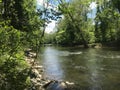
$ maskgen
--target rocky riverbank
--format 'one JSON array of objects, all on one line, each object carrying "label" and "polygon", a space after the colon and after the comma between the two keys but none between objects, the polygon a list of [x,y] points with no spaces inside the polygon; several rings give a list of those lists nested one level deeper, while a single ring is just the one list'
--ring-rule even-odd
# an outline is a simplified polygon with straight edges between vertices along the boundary
[{"label": "rocky riverbank", "polygon": [[35,57],[36,57],[36,53],[34,53],[29,50],[30,51],[27,50],[26,52],[25,50],[26,60],[29,64],[31,68],[30,73],[30,80],[32,84],[31,85],[31,89],[29,90],[76,90],[72,88],[76,85],[74,83],[66,81],[62,81],[50,80],[45,79],[43,76],[44,69],[43,66],[39,65],[40,64],[36,61],[35,60],[34,56]]}]

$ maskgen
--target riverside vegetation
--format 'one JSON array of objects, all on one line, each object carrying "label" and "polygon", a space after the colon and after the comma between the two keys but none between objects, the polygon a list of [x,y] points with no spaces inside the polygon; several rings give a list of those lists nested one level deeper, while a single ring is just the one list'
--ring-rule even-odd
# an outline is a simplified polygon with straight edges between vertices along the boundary
[{"label": "riverside vegetation", "polygon": [[[0,90],[26,90],[24,89],[31,90],[31,85],[32,85],[30,76],[31,72],[31,65],[26,61],[25,57],[24,52],[27,48],[31,48],[37,54],[35,58],[37,58],[39,50],[40,47],[43,42],[46,43],[51,43],[63,45],[69,45],[73,46],[78,45],[82,45],[86,48],[90,47],[89,46],[88,44],[96,43],[100,43],[115,46],[119,46],[120,44],[120,6],[119,7],[120,1],[118,0],[94,0],[91,2],[91,0],[74,0],[67,2],[64,0],[59,0],[53,1],[58,3],[58,10],[51,9],[44,7],[37,8],[37,4],[36,0],[0,0]],[[49,20],[56,20],[58,21],[57,30],[55,33],[51,34],[46,37],[44,37],[43,38],[46,25],[51,21]],[[88,14],[90,14],[92,10],[89,10],[89,6],[92,2],[96,2],[97,4],[96,11],[96,15],[94,20],[93,22],[93,18],[90,18]],[[48,0],[47,4],[48,3],[52,4],[53,0]],[[65,18],[60,19],[62,14]]]},{"label": "riverside vegetation", "polygon": [[120,24],[120,6],[119,8],[120,1],[118,0],[92,0],[92,2],[96,3],[96,7],[91,9],[90,8],[91,0],[83,0],[85,1],[79,0],[73,0],[70,2],[69,3],[64,0],[59,0],[59,9],[63,15],[64,16],[63,18],[59,20],[57,26],[56,25],[57,30],[55,33],[47,34],[46,35],[45,39],[45,43],[53,43],[62,45],[67,46],[84,45],[84,47],[89,47],[89,44],[98,43],[109,46],[119,47],[120,45]]},{"label": "riverside vegetation", "polygon": [[34,51],[38,50],[37,48],[38,44],[39,46],[40,40],[36,40],[40,38],[39,33],[41,33],[40,26],[42,25],[42,21],[43,20],[39,19],[38,12],[36,12],[36,1],[34,0],[18,0],[20,1],[14,0],[0,0],[0,90],[23,90],[29,88],[31,85],[30,74],[30,70],[31,66],[29,65],[25,59],[24,52],[26,49],[27,48],[35,48]]}]

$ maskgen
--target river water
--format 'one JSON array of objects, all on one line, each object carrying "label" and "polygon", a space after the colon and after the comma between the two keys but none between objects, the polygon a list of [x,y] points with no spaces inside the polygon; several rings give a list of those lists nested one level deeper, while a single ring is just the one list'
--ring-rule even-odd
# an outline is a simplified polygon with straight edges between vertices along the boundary
[{"label": "river water", "polygon": [[46,78],[58,80],[66,80],[71,82],[75,82],[80,88],[79,90],[120,90],[120,51],[118,51],[113,48],[93,49],[95,48],[85,49],[77,47],[60,47],[50,46],[46,46],[41,49],[40,58],[40,62],[45,68],[45,73],[44,77]]}]

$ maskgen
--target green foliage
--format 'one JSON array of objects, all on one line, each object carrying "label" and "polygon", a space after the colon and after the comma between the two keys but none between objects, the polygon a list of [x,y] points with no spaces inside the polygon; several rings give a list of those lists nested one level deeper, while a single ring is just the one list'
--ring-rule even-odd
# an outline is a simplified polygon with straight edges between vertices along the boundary
[{"label": "green foliage", "polygon": [[111,0],[114,6],[119,12],[120,14],[120,6],[119,3],[120,5],[120,0]]},{"label": "green foliage", "polygon": [[[118,24],[120,21],[120,15],[115,6],[113,5],[116,3],[111,0],[109,1],[105,1],[101,4],[99,4],[97,8],[97,13],[95,21],[96,19],[96,27],[95,34],[98,42],[108,42],[119,41],[118,37],[119,38],[118,34],[120,30],[118,29],[120,28]],[[99,35],[98,33],[99,31]]]},{"label": "green foliage", "polygon": [[16,29],[23,31],[25,31],[29,32],[33,30],[33,24],[34,18],[36,15],[37,14],[36,9],[36,0],[18,0],[20,1],[16,0],[8,0],[10,1],[3,0],[4,10],[5,10],[3,14],[3,18],[6,20],[11,20],[10,24]]},{"label": "green foliage", "polygon": [[45,33],[44,39],[43,40],[44,44],[55,44],[56,42],[56,38],[55,40],[56,33]]},{"label": "green foliage", "polygon": [[15,29],[11,26],[9,24],[9,20],[7,23],[7,21],[5,22],[0,22],[0,89],[3,90],[11,90],[12,87],[12,90],[16,90],[17,87],[17,90],[23,90],[24,88],[30,86],[26,83],[26,79],[27,79],[29,75],[28,74],[29,66],[24,59],[24,54],[25,53],[21,52],[23,46],[22,45],[21,39],[22,35],[22,32],[19,31]]},{"label": "green foliage", "polygon": [[88,0],[83,1],[81,0],[74,0],[74,1],[67,3],[61,2],[61,4],[59,6],[60,11],[63,13],[64,17],[59,23],[58,26],[58,30],[56,38],[58,42],[58,43],[63,44],[73,45],[78,44],[83,44],[86,48],[87,46],[87,44],[90,43],[95,42],[94,31],[94,25],[92,25],[91,19],[90,21],[87,17],[88,12],[89,14],[89,9],[88,11],[90,1]]},{"label": "green foliage", "polygon": [[10,58],[9,61],[6,57],[6,56],[1,57],[0,62],[0,89],[3,90],[11,90],[12,87],[12,90],[22,90],[28,87],[29,87],[30,83],[26,83],[29,81],[27,79],[29,75],[29,64],[28,66],[23,57],[23,54],[21,58],[20,52],[19,54],[16,55],[16,58],[15,56]]},{"label": "green foliage", "polygon": [[17,30],[13,28],[13,27],[6,24],[8,22],[1,22],[0,25],[1,26],[0,31],[1,29],[0,34],[0,44],[1,42],[0,48],[0,52],[3,56],[7,51],[7,53],[12,55],[12,54],[17,52],[20,48],[19,46],[21,45],[20,39],[21,33]]},{"label": "green foliage", "polygon": [[[38,15],[37,11],[36,10],[36,0],[2,0],[2,3],[0,0],[0,90],[23,90],[26,88],[28,88],[31,83],[30,82],[29,73],[30,67],[25,60],[24,54],[24,50],[27,48],[34,47],[38,47],[39,43],[40,45],[41,39],[40,35],[41,33],[42,21]],[[37,49],[39,48],[35,48]]]},{"label": "green foliage", "polygon": [[[58,31],[57,30],[56,35],[55,39],[59,45],[60,44],[68,45],[83,44],[85,47],[86,45],[86,44],[98,42],[101,43],[109,43],[113,42],[115,44],[117,43],[119,46],[120,36],[120,24],[119,26],[120,20],[120,11],[119,0],[106,0],[108,1],[102,0],[92,0],[97,3],[97,7],[96,9],[97,11],[96,16],[94,21],[93,18],[90,18],[86,15],[91,12],[89,9],[90,7],[88,6],[92,3],[91,2],[90,0],[83,0],[85,1],[79,0],[72,0],[69,2],[64,1],[66,0],[60,0],[59,3],[59,9],[62,13],[64,17],[59,21],[58,26],[57,25]],[[95,22],[95,26],[94,24]]]}]

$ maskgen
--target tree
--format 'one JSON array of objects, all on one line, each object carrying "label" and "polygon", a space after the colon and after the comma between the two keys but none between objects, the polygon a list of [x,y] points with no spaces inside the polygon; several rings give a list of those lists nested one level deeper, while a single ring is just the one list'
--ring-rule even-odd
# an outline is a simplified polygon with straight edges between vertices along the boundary
[{"label": "tree", "polygon": [[117,41],[118,39],[118,35],[117,35],[119,31],[120,26],[119,28],[118,24],[119,20],[120,16],[119,18],[119,14],[118,10],[120,10],[114,6],[114,5],[116,1],[114,2],[111,0],[107,1],[104,1],[101,3],[102,2],[98,2],[97,13],[95,21],[96,19],[96,26],[95,24],[96,28],[95,31],[96,37],[98,42],[110,42]]},{"label": "tree", "polygon": [[[66,23],[65,24],[65,28],[60,30],[64,30],[66,34],[65,36],[68,38],[69,42],[70,43],[72,44],[77,43],[81,44],[81,43],[85,46],[83,47],[88,47],[88,45],[91,41],[94,42],[94,40],[92,40],[88,39],[91,34],[94,38],[94,33],[94,28],[90,27],[93,29],[93,30],[91,30],[89,29],[91,28],[87,26],[88,24],[89,23],[89,25],[92,26],[94,25],[90,24],[89,22],[91,22],[89,18],[88,20],[87,14],[89,13],[89,5],[90,1],[89,0],[85,0],[84,2],[81,0],[75,0],[70,2],[66,2],[62,0],[60,0],[59,3],[60,3],[59,8],[62,13],[63,13],[64,17],[65,18],[63,18]],[[92,34],[90,33],[87,32],[92,32]],[[63,23],[62,21],[61,23]],[[60,26],[59,28],[61,28]]]},{"label": "tree", "polygon": [[120,7],[119,3],[120,5],[120,0],[109,0],[113,3],[114,7],[119,11],[120,14]]},{"label": "tree", "polygon": [[38,46],[39,43],[41,39],[40,38],[41,31],[40,30],[42,25],[42,20],[40,19],[36,10],[36,5],[35,0],[28,0],[26,1],[22,0],[16,1],[18,0],[4,0],[0,1],[0,90],[11,90],[12,87],[12,90],[16,90],[17,87],[17,90],[22,90],[26,88],[30,85],[29,73],[30,67],[25,60],[24,55],[24,51],[25,49],[33,46],[34,47]]}]

